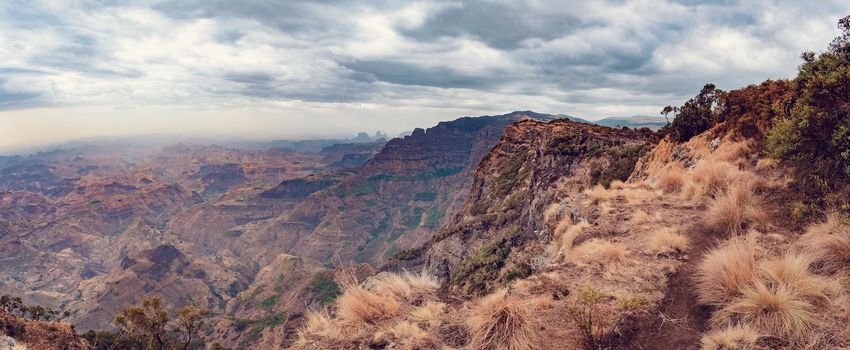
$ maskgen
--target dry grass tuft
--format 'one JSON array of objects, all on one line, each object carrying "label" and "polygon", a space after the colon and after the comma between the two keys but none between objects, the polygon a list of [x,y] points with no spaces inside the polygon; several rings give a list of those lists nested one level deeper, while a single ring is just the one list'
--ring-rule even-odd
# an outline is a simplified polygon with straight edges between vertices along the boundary
[{"label": "dry grass tuft", "polygon": [[773,169],[777,167],[779,162],[775,159],[769,158],[762,158],[757,161],[756,165],[756,169],[759,170],[764,170]]},{"label": "dry grass tuft", "polygon": [[439,287],[439,282],[436,278],[425,273],[414,274],[409,272],[404,272],[400,274],[395,273],[383,272],[369,279],[367,282],[371,290],[392,294],[393,296],[401,298],[409,298],[416,293],[426,292],[434,290]]},{"label": "dry grass tuft", "polygon": [[847,274],[850,269],[850,228],[842,218],[835,213],[831,213],[827,217],[825,221],[821,223],[813,225],[807,229],[806,234],[802,236],[798,242],[804,251],[812,257],[814,269],[818,272],[832,275],[841,274]]},{"label": "dry grass tuft", "polygon": [[605,266],[617,263],[625,259],[627,252],[623,245],[611,242],[606,240],[595,238],[578,246],[573,250],[572,255],[577,261],[585,263],[597,262]]},{"label": "dry grass tuft", "polygon": [[667,193],[677,193],[681,191],[686,181],[685,170],[680,167],[676,166],[667,169],[660,175],[657,181],[657,188]]},{"label": "dry grass tuft", "polygon": [[412,322],[406,321],[402,321],[394,325],[391,332],[398,339],[399,339],[404,348],[412,349],[413,348],[424,340],[428,338],[428,333]]},{"label": "dry grass tuft", "polygon": [[627,187],[625,183],[623,181],[619,180],[615,180],[611,182],[609,186],[609,189],[614,189],[621,190],[626,188]]},{"label": "dry grass tuft", "polygon": [[548,225],[553,221],[558,219],[562,211],[562,207],[560,203],[551,203],[544,212],[544,224]]},{"label": "dry grass tuft", "polygon": [[573,225],[566,228],[559,234],[555,236],[554,248],[551,252],[556,256],[562,254],[566,255],[568,251],[572,249],[575,239],[580,235],[582,231],[591,226],[587,221],[583,221],[577,224]]},{"label": "dry grass tuft", "polygon": [[631,216],[630,221],[633,224],[639,224],[648,222],[652,219],[655,219],[649,215],[646,211],[642,210],[638,210]]},{"label": "dry grass tuft", "polygon": [[729,326],[723,329],[711,332],[704,336],[701,341],[702,345],[702,350],[747,350],[754,349],[759,338],[759,334],[747,325]]},{"label": "dry grass tuft", "polygon": [[527,306],[522,301],[502,290],[494,293],[482,299],[478,305],[474,308],[468,321],[471,331],[471,348],[485,350],[529,350],[538,349],[539,336]]},{"label": "dry grass tuft", "polygon": [[778,336],[797,345],[807,338],[809,332],[813,331],[818,324],[817,309],[789,287],[781,284],[770,286],[758,281],[741,289],[741,295],[735,299],[729,304],[716,312],[713,318],[714,324],[728,324],[733,321],[749,325],[759,332]]},{"label": "dry grass tuft", "polygon": [[747,154],[751,152],[751,146],[750,142],[726,142],[721,144],[712,154],[710,158],[714,160],[728,162],[737,164],[741,164],[745,162],[747,157]]},{"label": "dry grass tuft", "polygon": [[416,321],[427,325],[431,327],[435,325],[439,322],[439,318],[445,311],[446,306],[444,303],[429,301],[426,304],[411,311],[410,314],[410,318]]},{"label": "dry grass tuft", "polygon": [[796,297],[813,305],[820,306],[828,305],[832,297],[838,291],[839,287],[836,282],[814,274],[809,270],[812,263],[812,258],[804,254],[787,254],[782,257],[763,262],[760,266],[762,278],[769,286],[783,286],[792,292]]},{"label": "dry grass tuft", "polygon": [[620,191],[619,194],[623,196],[629,204],[637,204],[656,199],[661,195],[658,192],[649,190],[635,189],[627,189]]},{"label": "dry grass tuft", "polygon": [[584,195],[585,194],[595,203],[600,203],[609,201],[611,199],[612,195],[605,187],[600,184],[597,184],[591,188],[584,191]]},{"label": "dry grass tuft", "polygon": [[360,286],[354,285],[349,285],[344,287],[344,293],[337,299],[337,316],[342,320],[355,326],[363,324],[374,324],[379,321],[391,318],[395,316],[399,313],[400,305],[394,296],[389,293],[382,293],[370,291]]},{"label": "dry grass tuft", "polygon": [[766,214],[762,208],[761,201],[754,193],[753,187],[748,183],[737,183],[719,194],[709,203],[705,215],[705,221],[709,228],[729,235],[742,233],[753,224],[764,224],[768,221]]},{"label": "dry grass tuft", "polygon": [[331,339],[340,339],[341,331],[339,327],[329,315],[325,309],[321,311],[312,311],[307,314],[305,323],[298,331],[298,338],[297,343],[302,345],[302,346],[307,344],[311,336],[314,336]]},{"label": "dry grass tuft", "polygon": [[756,244],[752,241],[738,237],[731,240],[707,253],[698,268],[696,276],[696,289],[699,301],[703,304],[714,305],[723,305],[740,295],[740,291],[757,280],[758,274],[756,259]]},{"label": "dry grass tuft", "polygon": [[657,231],[650,236],[649,245],[655,254],[667,254],[677,252],[683,252],[689,247],[689,238],[670,229],[661,229],[663,230]]}]

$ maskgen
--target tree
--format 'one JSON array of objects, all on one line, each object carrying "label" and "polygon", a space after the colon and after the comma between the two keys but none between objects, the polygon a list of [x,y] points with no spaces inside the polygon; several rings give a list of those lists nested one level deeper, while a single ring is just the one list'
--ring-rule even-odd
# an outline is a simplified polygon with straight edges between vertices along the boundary
[{"label": "tree", "polygon": [[676,142],[684,142],[714,126],[719,121],[718,116],[722,114],[724,92],[716,88],[714,84],[709,83],[704,86],[698,95],[685,102],[682,107],[678,107],[667,106],[660,112],[666,116],[671,112],[675,112],[675,117],[672,123],[664,128],[668,129],[671,136]]},{"label": "tree", "polygon": [[206,309],[193,306],[187,306],[177,309],[177,317],[175,329],[181,335],[183,342],[181,349],[185,350],[190,348],[193,337],[200,328],[203,327],[205,318],[209,317],[210,311]]},{"label": "tree", "polygon": [[169,320],[168,314],[165,310],[161,299],[157,296],[150,296],[142,300],[141,306],[129,306],[124,308],[115,319],[114,323],[121,329],[121,331],[132,339],[141,347],[145,349],[164,349],[167,341],[166,326]]}]

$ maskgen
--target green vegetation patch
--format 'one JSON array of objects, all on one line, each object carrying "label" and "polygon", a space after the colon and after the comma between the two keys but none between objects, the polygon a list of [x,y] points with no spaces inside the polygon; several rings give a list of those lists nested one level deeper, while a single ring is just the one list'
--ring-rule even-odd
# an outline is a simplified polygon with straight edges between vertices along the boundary
[{"label": "green vegetation patch", "polygon": [[501,196],[507,195],[516,185],[524,180],[530,171],[529,167],[524,166],[528,158],[527,153],[521,153],[511,156],[500,175],[495,180],[495,185],[496,193]]},{"label": "green vegetation patch", "polygon": [[609,162],[607,166],[594,168],[590,170],[591,183],[594,184],[600,183],[607,188],[613,180],[626,181],[633,171],[637,162],[640,157],[651,149],[651,145],[647,143],[639,143],[610,148],[604,152],[609,156]]},{"label": "green vegetation patch", "polygon": [[342,289],[338,283],[326,273],[317,274],[312,283],[312,289],[315,294],[314,300],[318,300],[322,304],[327,304],[332,302],[342,294]]},{"label": "green vegetation patch", "polygon": [[264,309],[269,310],[273,308],[277,303],[279,299],[279,295],[275,295],[273,296],[268,298],[261,302],[260,307]]},{"label": "green vegetation patch", "polygon": [[425,221],[423,225],[428,228],[437,228],[440,222],[445,214],[445,210],[435,206],[429,208]]},{"label": "green vegetation patch", "polygon": [[435,191],[423,191],[425,192],[420,192],[416,194],[415,194],[413,199],[416,201],[423,201],[430,202],[435,200],[437,196],[437,192]]},{"label": "green vegetation patch", "polygon": [[519,232],[519,227],[513,226],[506,237],[491,242],[484,245],[476,254],[460,263],[451,273],[451,284],[462,286],[467,292],[474,293],[481,295],[487,292],[489,283],[498,280],[499,275],[502,268],[511,251],[513,243]]},{"label": "green vegetation patch", "polygon": [[423,208],[416,207],[412,208],[408,208],[408,214],[403,218],[402,223],[406,228],[412,229],[418,227],[422,219],[422,216],[424,212]]}]

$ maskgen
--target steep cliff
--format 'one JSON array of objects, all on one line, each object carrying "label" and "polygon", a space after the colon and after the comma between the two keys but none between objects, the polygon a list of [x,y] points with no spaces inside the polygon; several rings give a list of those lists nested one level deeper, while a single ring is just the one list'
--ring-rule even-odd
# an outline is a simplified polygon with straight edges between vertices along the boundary
[{"label": "steep cliff", "polygon": [[[440,230],[426,254],[427,264],[438,276],[449,279],[451,285],[469,292],[485,292],[495,285],[526,276],[549,262],[544,242],[551,240],[552,233],[542,218],[548,206],[564,197],[576,200],[574,195],[599,183],[606,185],[615,180],[627,180],[639,157],[651,148],[655,134],[647,130],[642,131],[615,129],[563,120],[558,120],[546,123],[528,120],[516,123],[507,127],[499,143],[478,166],[470,193],[462,209],[454,217],[452,221]],[[578,205],[569,200],[560,204],[569,212],[578,209]]]}]

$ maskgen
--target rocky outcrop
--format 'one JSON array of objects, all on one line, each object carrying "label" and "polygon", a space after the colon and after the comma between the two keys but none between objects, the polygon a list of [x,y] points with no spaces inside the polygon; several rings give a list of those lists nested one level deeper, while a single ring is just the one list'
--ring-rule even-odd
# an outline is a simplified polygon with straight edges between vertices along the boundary
[{"label": "rocky outcrop", "polygon": [[0,349],[7,350],[27,349],[32,350],[51,350],[55,349],[74,350],[86,350],[91,349],[90,344],[78,335],[73,325],[63,322],[34,321],[11,314],[0,308]]},{"label": "rocky outcrop", "polygon": [[299,236],[291,251],[295,254],[325,262],[368,262],[380,264],[401,251],[425,244],[440,226],[459,209],[468,192],[474,170],[480,161],[497,142],[505,126],[513,122],[532,117],[543,118],[552,117],[528,112],[517,112],[501,116],[467,117],[448,122],[442,122],[428,130],[416,129],[411,135],[390,140],[381,151],[350,176],[334,187],[312,194],[295,208],[281,223],[301,222],[310,225]]},{"label": "rocky outcrop", "polygon": [[[528,243],[552,240],[543,221],[543,214],[547,206],[599,183],[607,184],[614,180],[627,180],[640,156],[647,151],[655,140],[655,134],[648,130],[639,131],[609,128],[563,120],[544,122],[528,120],[509,125],[498,144],[477,167],[469,195],[462,209],[436,235],[431,246],[425,253],[425,261],[430,269],[454,286],[467,292],[482,292],[508,280],[529,274],[546,262],[542,245]],[[568,200],[561,205],[571,206]]]}]

